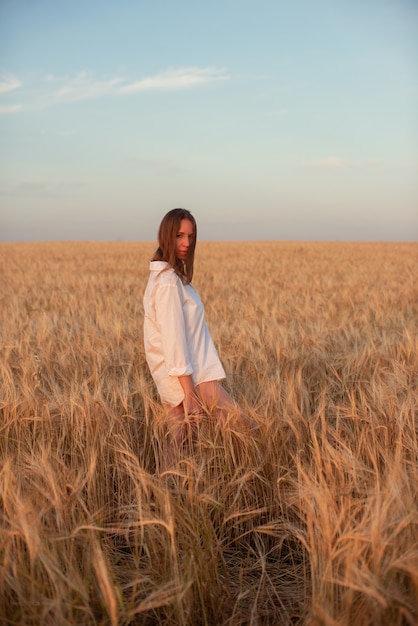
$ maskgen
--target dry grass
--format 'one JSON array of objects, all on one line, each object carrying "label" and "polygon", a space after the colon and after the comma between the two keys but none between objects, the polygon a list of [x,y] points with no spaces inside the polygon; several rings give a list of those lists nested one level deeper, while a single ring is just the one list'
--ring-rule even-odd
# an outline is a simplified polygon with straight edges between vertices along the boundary
[{"label": "dry grass", "polygon": [[12,625],[112,624],[178,625],[412,625],[418,622],[418,449],[416,416],[418,359],[417,246],[413,244],[264,243],[199,243],[195,282],[205,303],[209,326],[228,374],[227,387],[261,427],[256,439],[242,433],[232,425],[203,424],[193,446],[171,473],[160,475],[166,442],[155,392],[144,359],[142,337],[142,298],[153,244],[1,244],[1,307],[0,556],[0,621]]}]

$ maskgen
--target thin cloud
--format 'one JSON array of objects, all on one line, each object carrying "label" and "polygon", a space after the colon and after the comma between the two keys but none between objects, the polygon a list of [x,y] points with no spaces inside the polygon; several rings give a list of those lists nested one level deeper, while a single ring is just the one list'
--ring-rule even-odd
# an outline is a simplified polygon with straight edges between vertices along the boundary
[{"label": "thin cloud", "polygon": [[21,104],[13,104],[15,105],[0,106],[0,114],[9,114],[18,112],[22,110],[23,108]]},{"label": "thin cloud", "polygon": [[353,161],[349,161],[341,157],[333,156],[321,159],[310,161],[306,161],[303,163],[304,167],[308,168],[330,170],[341,170],[351,168],[372,168],[381,165],[381,160],[374,158],[370,158]]},{"label": "thin cloud", "polygon": [[14,186],[12,192],[25,195],[26,194],[33,196],[39,196],[43,197],[59,195],[63,193],[76,192],[85,188],[93,183],[93,179],[86,178],[78,179],[59,180],[39,178],[33,178],[29,179],[24,179],[18,182]]},{"label": "thin cloud", "polygon": [[33,192],[33,191],[44,190],[49,189],[51,185],[51,181],[46,179],[25,179],[20,182],[20,188],[23,190]]},{"label": "thin cloud", "polygon": [[365,165],[372,167],[382,164],[380,159],[373,158],[369,158],[365,160]]},{"label": "thin cloud", "polygon": [[288,111],[286,108],[282,108],[282,109],[275,110],[267,112],[267,115],[275,117],[280,117],[288,115]]},{"label": "thin cloud", "polygon": [[145,91],[166,90],[174,90],[187,88],[212,82],[228,80],[230,78],[224,69],[190,67],[176,70],[170,70],[132,83],[121,88],[120,92],[125,94]]},{"label": "thin cloud", "polygon": [[22,85],[21,81],[17,78],[16,77],[7,75],[8,76],[4,76],[0,77],[0,93],[5,93],[16,90],[17,89]]},{"label": "thin cloud", "polygon": [[[191,66],[177,69],[172,69],[136,80],[132,80],[126,77],[119,76],[100,79],[94,78],[88,71],[81,71],[71,77],[61,77],[50,74],[45,75],[43,79],[43,88],[36,99],[21,104],[17,104],[0,106],[0,114],[14,113],[23,109],[27,110],[42,109],[56,105],[90,100],[108,96],[128,96],[136,93],[158,91],[170,91],[193,88],[215,82],[231,80],[225,69],[210,67],[199,67]],[[11,76],[2,76],[0,80],[0,93],[5,93],[16,89],[23,84],[16,78]]]},{"label": "thin cloud", "polygon": [[[189,67],[168,71],[144,78],[137,81],[129,82],[126,78],[118,77],[102,80],[95,80],[85,71],[79,73],[65,84],[56,92],[46,97],[55,103],[75,102],[113,95],[127,95],[150,91],[169,91],[190,88],[217,81],[229,80],[229,76],[224,69]],[[45,79],[49,84],[57,79],[48,75]]]},{"label": "thin cloud", "polygon": [[308,168],[325,169],[339,170],[348,168],[350,166],[350,162],[340,157],[335,156],[331,156],[326,158],[318,160],[304,162],[304,166]]},{"label": "thin cloud", "polygon": [[[114,78],[106,80],[92,80],[88,73],[83,71],[77,74],[75,77],[62,87],[53,95],[56,102],[73,102],[83,100],[87,100],[117,93],[117,88],[123,80],[122,78]],[[45,80],[51,80],[49,77]]]},{"label": "thin cloud", "polygon": [[155,159],[139,156],[135,156],[128,159],[127,162],[130,166],[137,169],[139,173],[149,174],[166,175],[175,175],[185,169],[173,161],[165,159]]},{"label": "thin cloud", "polygon": [[38,132],[42,136],[67,137],[72,136],[76,134],[76,132],[71,130],[58,130],[52,131],[46,129],[42,129]]}]

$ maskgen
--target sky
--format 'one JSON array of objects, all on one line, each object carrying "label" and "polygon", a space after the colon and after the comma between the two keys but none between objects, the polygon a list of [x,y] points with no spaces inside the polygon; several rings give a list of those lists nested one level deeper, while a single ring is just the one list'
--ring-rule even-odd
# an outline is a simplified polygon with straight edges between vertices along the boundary
[{"label": "sky", "polygon": [[197,220],[200,240],[295,240],[418,241],[418,0],[99,0],[0,0],[0,241],[90,240],[155,241],[160,218],[173,207],[189,208]]}]

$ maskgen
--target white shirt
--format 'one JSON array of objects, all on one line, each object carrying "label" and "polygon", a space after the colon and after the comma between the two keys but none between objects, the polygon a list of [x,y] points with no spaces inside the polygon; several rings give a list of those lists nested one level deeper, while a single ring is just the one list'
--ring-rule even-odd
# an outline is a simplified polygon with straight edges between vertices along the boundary
[{"label": "white shirt", "polygon": [[195,385],[205,382],[225,378],[225,372],[214,345],[205,320],[204,308],[198,293],[191,284],[185,285],[170,265],[162,261],[151,261],[149,278],[144,295],[144,342],[146,358],[151,373],[162,401],[176,407],[184,400],[184,391],[177,377],[190,374]]}]

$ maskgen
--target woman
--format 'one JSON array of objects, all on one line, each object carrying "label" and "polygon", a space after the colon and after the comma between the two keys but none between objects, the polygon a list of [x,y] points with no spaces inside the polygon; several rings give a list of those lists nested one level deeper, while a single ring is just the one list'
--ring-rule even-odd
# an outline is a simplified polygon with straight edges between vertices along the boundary
[{"label": "woman", "polygon": [[187,209],[177,208],[167,212],[160,225],[158,235],[158,247],[150,263],[150,274],[144,297],[144,343],[147,362],[166,412],[169,431],[172,441],[179,445],[183,442],[185,423],[198,420],[203,413],[215,411],[222,416],[240,409],[218,381],[226,377],[205,321],[203,305],[197,292],[192,285],[193,270],[197,231],[195,219]]}]

